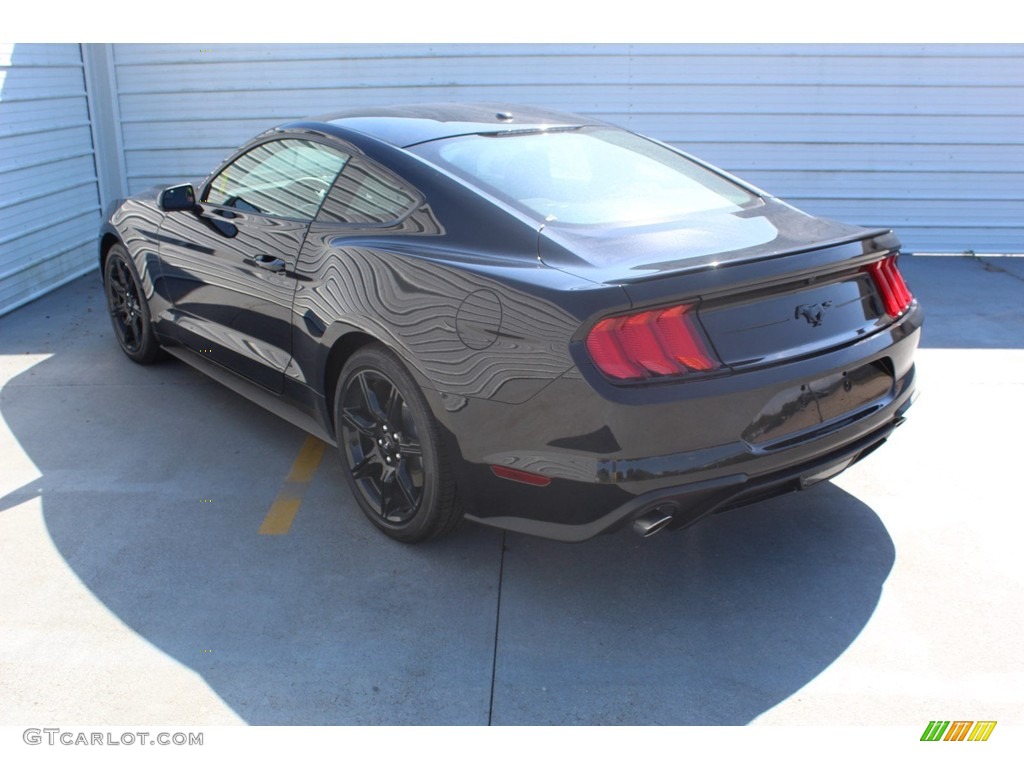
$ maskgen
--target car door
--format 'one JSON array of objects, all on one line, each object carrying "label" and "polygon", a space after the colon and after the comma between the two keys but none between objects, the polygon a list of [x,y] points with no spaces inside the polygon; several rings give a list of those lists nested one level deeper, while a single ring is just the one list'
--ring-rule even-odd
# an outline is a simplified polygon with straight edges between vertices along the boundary
[{"label": "car door", "polygon": [[349,156],[338,149],[311,140],[286,138],[266,141],[251,148],[224,166],[200,192],[201,201],[193,211],[168,212],[160,231],[160,259],[166,290],[173,305],[173,323],[178,340],[194,351],[275,392],[283,391],[284,373],[291,358],[291,309],[296,283],[295,264],[311,221]]}]

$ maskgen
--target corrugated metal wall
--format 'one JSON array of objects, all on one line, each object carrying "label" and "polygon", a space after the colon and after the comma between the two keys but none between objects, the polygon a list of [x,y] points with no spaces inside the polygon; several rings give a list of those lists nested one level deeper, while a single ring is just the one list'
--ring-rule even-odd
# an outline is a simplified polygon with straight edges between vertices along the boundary
[{"label": "corrugated metal wall", "polygon": [[100,216],[100,206],[80,45],[16,45],[0,45],[0,315],[95,267],[94,247]]},{"label": "corrugated metal wall", "polygon": [[0,49],[0,284],[0,310],[89,266],[98,214],[92,143],[101,148],[101,176],[106,194],[125,184],[128,191],[202,176],[247,137],[285,120],[354,106],[448,100],[526,103],[597,116],[678,145],[813,213],[861,224],[896,228],[909,251],[1024,252],[1024,45],[283,45],[116,45],[102,57],[90,49],[101,94],[90,94],[102,115],[92,115],[98,141],[91,141],[79,46],[8,46]]},{"label": "corrugated metal wall", "polygon": [[534,104],[597,116],[678,145],[814,213],[867,225],[892,226],[912,251],[1021,252],[1024,242],[1024,46],[685,45],[456,45],[232,46],[202,47],[117,45],[115,59],[130,188],[203,174],[246,137],[283,120],[354,106],[437,100],[493,100]]}]

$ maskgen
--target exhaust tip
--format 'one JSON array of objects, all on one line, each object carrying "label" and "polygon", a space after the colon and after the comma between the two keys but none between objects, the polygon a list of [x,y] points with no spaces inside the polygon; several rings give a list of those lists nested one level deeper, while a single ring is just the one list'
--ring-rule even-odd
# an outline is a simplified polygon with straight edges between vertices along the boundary
[{"label": "exhaust tip", "polygon": [[671,523],[674,518],[676,509],[674,505],[661,505],[650,512],[636,519],[633,523],[633,531],[644,538],[650,537],[662,530]]}]

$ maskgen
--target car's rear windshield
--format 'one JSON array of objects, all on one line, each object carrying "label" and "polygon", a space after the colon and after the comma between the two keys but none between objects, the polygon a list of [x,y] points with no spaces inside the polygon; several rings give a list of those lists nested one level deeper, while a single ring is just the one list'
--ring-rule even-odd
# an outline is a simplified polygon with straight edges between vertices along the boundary
[{"label": "car's rear windshield", "polygon": [[495,196],[505,199],[546,221],[575,225],[590,225],[642,223],[674,220],[701,212],[739,210],[760,201],[755,195],[720,175],[659,144],[624,131],[599,127],[461,136],[420,145],[412,150]]}]

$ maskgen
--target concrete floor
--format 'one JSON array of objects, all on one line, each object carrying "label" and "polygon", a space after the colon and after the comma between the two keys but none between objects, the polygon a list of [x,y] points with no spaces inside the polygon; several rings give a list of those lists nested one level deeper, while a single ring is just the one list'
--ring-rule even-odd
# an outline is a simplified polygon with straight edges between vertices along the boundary
[{"label": "concrete floor", "polygon": [[924,725],[935,717],[1020,722],[1024,715],[1020,463],[1024,404],[1024,259],[916,258],[902,262],[908,281],[929,313],[919,362],[922,397],[887,446],[831,483],[643,541],[626,532],[578,545],[563,545],[468,525],[446,540],[413,548],[390,542],[362,518],[328,455],[312,480],[289,534],[268,537],[257,532],[305,439],[304,434],[174,360],[144,369],[123,358],[112,337],[94,273],[0,320],[0,724],[715,724]]}]

